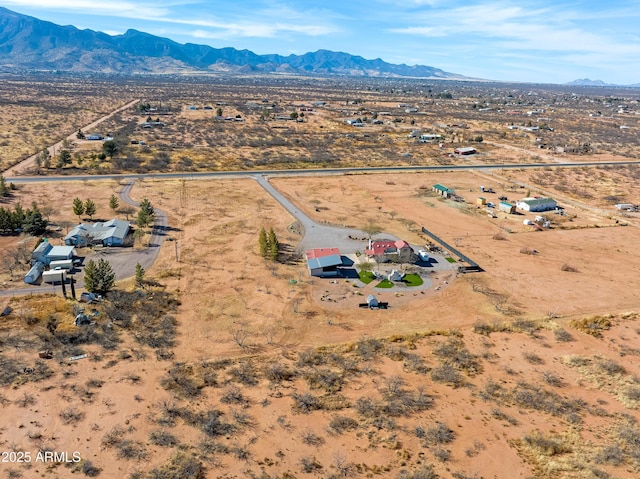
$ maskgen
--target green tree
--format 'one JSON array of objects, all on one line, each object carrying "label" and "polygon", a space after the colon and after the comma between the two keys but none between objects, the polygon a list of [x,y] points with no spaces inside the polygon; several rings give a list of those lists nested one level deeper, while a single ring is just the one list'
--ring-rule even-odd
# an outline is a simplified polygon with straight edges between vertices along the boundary
[{"label": "green tree", "polygon": [[264,227],[260,229],[259,235],[259,239],[258,239],[260,251],[260,255],[264,258],[268,257],[269,248],[267,234],[265,229]]},{"label": "green tree", "polygon": [[93,293],[98,293],[104,295],[110,291],[115,284],[115,274],[109,262],[104,259],[100,259],[96,262],[90,259],[85,268],[84,281],[86,290]]},{"label": "green tree", "polygon": [[109,199],[109,208],[115,213],[119,206],[119,202],[117,196],[114,194],[112,194]]},{"label": "green tree", "polygon": [[145,270],[140,263],[136,263],[135,278],[136,286],[141,287],[145,285],[145,283],[144,279],[146,272]]},{"label": "green tree", "polygon": [[79,139],[85,139],[85,135],[81,129],[80,128],[76,134],[76,138]]},{"label": "green tree", "polygon": [[102,146],[102,150],[104,154],[110,158],[114,158],[112,157],[117,153],[118,149],[118,145],[117,144],[114,140],[108,140],[103,142]]},{"label": "green tree", "polygon": [[140,204],[140,209],[138,213],[136,222],[139,227],[145,227],[149,225],[153,221],[155,214],[154,209],[150,201],[145,197]]},{"label": "green tree", "polygon": [[6,181],[3,175],[0,175],[0,195],[1,197],[8,196],[9,192],[9,187],[6,183]]},{"label": "green tree", "polygon": [[51,156],[48,149],[46,148],[42,150],[36,155],[35,161],[37,169],[38,168],[42,167],[47,169],[51,167]]},{"label": "green tree", "polygon": [[216,116],[222,116],[223,112],[222,108],[220,107],[219,106],[216,110]]},{"label": "green tree", "polygon": [[36,203],[34,201],[32,204],[32,208],[26,212],[25,217],[22,223],[22,227],[24,232],[31,235],[35,236],[39,236],[44,234],[48,225],[47,220],[43,218],[43,216]]},{"label": "green tree", "polygon": [[73,201],[73,213],[78,216],[79,220],[80,221],[81,221],[81,217],[85,212],[85,204],[80,199],[76,197]]},{"label": "green tree", "polygon": [[279,250],[280,244],[279,246],[279,241],[273,229],[274,228],[270,228],[268,235],[268,256],[273,262],[278,258]]},{"label": "green tree", "polygon": [[291,120],[295,120],[294,121],[298,119],[299,115],[296,111],[294,111],[290,113],[290,116]]},{"label": "green tree", "polygon": [[57,167],[60,168],[70,163],[71,163],[72,158],[71,153],[66,149],[62,149],[58,155],[58,160]]},{"label": "green tree", "polygon": [[90,199],[87,199],[84,204],[84,213],[90,217],[92,220],[92,216],[97,213],[97,207],[94,201]]}]

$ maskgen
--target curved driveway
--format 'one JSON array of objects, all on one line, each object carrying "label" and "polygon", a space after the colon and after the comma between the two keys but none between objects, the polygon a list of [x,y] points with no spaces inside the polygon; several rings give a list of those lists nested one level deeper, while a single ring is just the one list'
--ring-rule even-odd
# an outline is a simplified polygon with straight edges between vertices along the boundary
[{"label": "curved driveway", "polygon": [[[267,176],[262,175],[253,176],[258,183],[296,219],[300,224],[304,231],[302,239],[300,240],[298,248],[305,250],[315,248],[338,247],[342,253],[352,253],[364,247],[366,243],[367,234],[358,229],[324,225],[317,223],[310,218],[274,187],[270,183]],[[384,238],[395,239],[399,239],[392,235],[384,234]],[[363,240],[354,240],[348,237],[363,238]]]}]

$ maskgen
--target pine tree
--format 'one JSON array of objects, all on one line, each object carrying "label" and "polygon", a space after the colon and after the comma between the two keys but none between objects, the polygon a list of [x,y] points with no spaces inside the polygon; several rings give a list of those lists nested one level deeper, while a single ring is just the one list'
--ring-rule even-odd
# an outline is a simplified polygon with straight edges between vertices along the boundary
[{"label": "pine tree", "polygon": [[260,231],[259,234],[259,241],[260,255],[264,258],[268,257],[269,247],[268,240],[266,231],[263,226]]},{"label": "pine tree", "polygon": [[138,213],[136,222],[139,227],[145,227],[149,225],[153,221],[154,217],[154,209],[150,201],[145,197],[140,204],[140,209]]},{"label": "pine tree", "polygon": [[104,259],[100,259],[96,262],[90,259],[85,268],[84,281],[87,291],[104,295],[110,291],[115,284],[115,274],[109,262]]},{"label": "pine tree", "polygon": [[279,242],[274,230],[271,227],[268,236],[268,257],[273,261],[277,260],[279,252]]},{"label": "pine tree", "polygon": [[135,281],[137,286],[140,287],[144,286],[144,279],[146,272],[145,270],[140,263],[136,263],[135,277]]},{"label": "pine tree", "polygon": [[35,236],[39,236],[45,233],[48,223],[44,218],[37,205],[34,201],[32,204],[32,208],[26,212],[24,220],[22,224],[23,231],[28,234]]},{"label": "pine tree", "polygon": [[119,202],[117,196],[114,194],[112,194],[109,199],[109,206],[111,210],[115,212],[118,208],[119,206]]},{"label": "pine tree", "polygon": [[97,209],[97,207],[94,201],[90,199],[85,200],[84,209],[84,213],[90,217],[92,220],[92,216],[96,213]]},{"label": "pine tree", "polygon": [[76,197],[73,201],[73,213],[78,216],[79,220],[80,221],[81,221],[81,217],[85,212],[85,204],[80,199]]},{"label": "pine tree", "polygon": [[0,196],[7,196],[9,193],[9,188],[7,184],[6,183],[4,176],[0,175]]}]

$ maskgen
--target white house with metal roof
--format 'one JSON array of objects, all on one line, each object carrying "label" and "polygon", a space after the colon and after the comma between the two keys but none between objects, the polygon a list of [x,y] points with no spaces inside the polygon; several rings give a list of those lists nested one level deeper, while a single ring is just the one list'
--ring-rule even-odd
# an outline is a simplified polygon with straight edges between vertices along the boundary
[{"label": "white house with metal roof", "polygon": [[90,224],[85,223],[75,226],[64,238],[65,244],[70,245],[85,246],[91,244],[101,244],[104,246],[122,246],[130,230],[130,225],[128,221],[117,219],[113,219],[106,222],[98,222]]}]

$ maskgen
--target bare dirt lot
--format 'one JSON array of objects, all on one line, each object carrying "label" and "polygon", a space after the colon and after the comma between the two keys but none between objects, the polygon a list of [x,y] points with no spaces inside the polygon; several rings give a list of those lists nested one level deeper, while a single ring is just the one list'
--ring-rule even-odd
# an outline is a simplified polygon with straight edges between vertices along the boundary
[{"label": "bare dirt lot", "polygon": [[[309,278],[306,265],[293,255],[299,235],[289,228],[294,220],[253,180],[187,181],[138,181],[131,194],[136,200],[146,197],[168,214],[172,231],[148,277],[159,284],[139,290],[129,281],[117,285],[122,292],[97,306],[96,326],[73,327],[72,303],[59,297],[15,298],[7,302],[13,311],[1,321],[3,427],[0,438],[3,450],[79,452],[81,463],[60,461],[2,464],[2,473],[16,477],[61,477],[96,474],[100,477],[184,477],[188,469],[202,477],[441,477],[445,478],[486,477],[632,477],[637,469],[638,370],[632,358],[639,354],[637,262],[632,249],[638,231],[633,219],[606,215],[567,204],[565,217],[552,218],[552,228],[539,232],[521,222],[532,215],[490,217],[476,202],[480,184],[515,200],[527,191],[501,178],[472,173],[441,173],[292,178],[271,178],[271,182],[316,221],[359,227],[374,225],[415,245],[428,242],[418,228],[423,225],[481,265],[485,273],[430,275],[435,286],[421,295],[391,288],[381,294],[391,309],[372,311],[356,307],[363,299],[355,294],[338,304],[321,301],[321,296],[355,290],[349,283]],[[115,183],[85,182],[80,186],[47,184],[21,187],[20,197],[56,198],[53,222],[73,221],[70,200],[57,200],[70,190],[95,199],[101,217],[108,213],[107,198],[121,187]],[[273,227],[283,247],[280,263],[267,262],[259,256],[258,231]],[[454,189],[466,202],[443,201],[430,190],[436,182]],[[53,359],[37,359],[37,351],[51,348]],[[72,361],[68,358],[82,354],[88,358]]]}]

